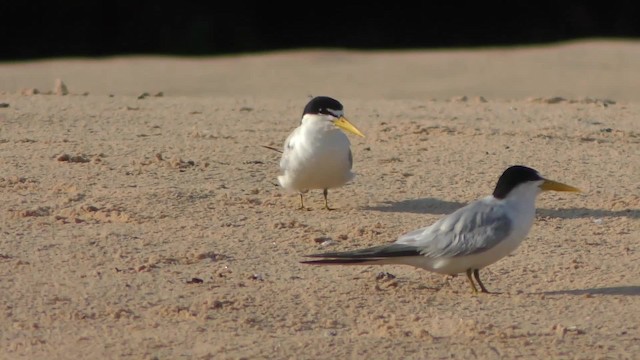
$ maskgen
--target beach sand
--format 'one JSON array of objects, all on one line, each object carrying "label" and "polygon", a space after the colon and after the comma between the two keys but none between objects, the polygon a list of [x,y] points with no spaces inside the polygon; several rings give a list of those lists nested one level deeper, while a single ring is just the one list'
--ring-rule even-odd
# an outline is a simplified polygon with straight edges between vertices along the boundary
[{"label": "beach sand", "polygon": [[[0,64],[0,225],[0,357],[6,359],[179,359],[508,358],[635,358],[640,346],[640,42],[593,40],[552,45],[468,50],[354,51],[313,49],[203,58],[123,57],[96,59],[59,59]],[[471,201],[490,194],[501,171],[516,163],[538,169],[543,176],[579,187],[584,193],[543,193],[538,197],[536,223],[518,251],[481,271],[485,285],[496,293],[473,295],[464,276],[452,278],[405,266],[319,267],[300,264],[306,254],[385,244],[403,233],[427,225]],[[279,155],[259,145],[279,147],[295,126],[310,95],[329,95],[342,101],[347,116],[367,137],[351,137],[356,179],[345,187],[328,191],[333,211],[324,211],[321,191],[311,191],[304,200],[310,211],[297,210],[298,196],[276,187]],[[56,79],[64,81],[68,94],[59,86],[54,90]]]}]

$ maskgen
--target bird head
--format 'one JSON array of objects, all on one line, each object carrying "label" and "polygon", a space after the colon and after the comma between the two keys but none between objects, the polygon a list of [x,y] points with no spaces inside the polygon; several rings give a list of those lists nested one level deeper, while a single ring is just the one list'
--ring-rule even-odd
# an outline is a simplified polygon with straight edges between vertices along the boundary
[{"label": "bird head", "polygon": [[318,116],[322,120],[331,122],[335,126],[349,133],[363,137],[365,136],[344,116],[344,109],[342,104],[338,101],[332,98],[324,96],[318,96],[311,99],[304,109],[303,114],[303,118],[308,115]]},{"label": "bird head", "polygon": [[498,199],[504,199],[516,188],[528,187],[533,189],[537,193],[544,191],[582,192],[581,190],[575,187],[542,177],[538,171],[528,167],[519,165],[515,165],[510,167],[503,172],[496,185],[493,196]]}]

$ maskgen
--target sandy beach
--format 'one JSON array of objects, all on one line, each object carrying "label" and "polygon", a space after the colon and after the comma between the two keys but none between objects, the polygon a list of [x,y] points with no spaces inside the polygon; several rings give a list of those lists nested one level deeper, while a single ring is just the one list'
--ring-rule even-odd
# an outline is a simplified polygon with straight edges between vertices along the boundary
[{"label": "sandy beach", "polygon": [[[436,359],[511,358],[632,359],[640,349],[640,42],[593,40],[552,45],[485,49],[386,51],[302,50],[201,58],[119,57],[96,59],[56,59],[0,64],[0,306],[0,359]],[[544,176],[581,188],[584,193],[544,193],[538,196],[536,222],[518,251],[483,270],[483,281],[494,294],[471,294],[464,275],[451,279],[407,266],[317,267],[298,263],[308,254],[386,244],[405,232],[425,226],[471,201],[490,194],[501,172],[513,163],[534,167]],[[309,211],[298,210],[298,197],[277,187],[279,154],[259,145],[281,147],[289,132],[298,125],[303,108],[311,95],[329,95],[341,101],[348,117],[367,137],[350,136],[357,176],[351,184],[328,192],[334,211],[324,211],[322,191],[312,191],[304,198]]]}]

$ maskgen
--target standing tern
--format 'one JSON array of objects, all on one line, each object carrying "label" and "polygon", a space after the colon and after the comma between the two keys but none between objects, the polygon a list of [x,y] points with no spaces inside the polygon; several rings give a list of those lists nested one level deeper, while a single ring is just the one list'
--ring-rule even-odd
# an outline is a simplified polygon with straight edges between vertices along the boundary
[{"label": "standing tern", "polygon": [[332,210],[327,203],[328,189],[342,186],[353,179],[355,175],[352,171],[353,160],[348,137],[341,130],[360,136],[365,137],[358,129],[345,118],[342,103],[332,98],[324,96],[318,96],[310,100],[304,109],[300,126],[293,130],[284,143],[280,165],[283,174],[278,177],[279,184],[286,190],[298,192],[300,196],[300,208],[304,209],[303,194],[312,189],[323,189],[326,210]]},{"label": "standing tern", "polygon": [[393,243],[385,245],[344,252],[334,252],[306,255],[308,257],[324,259],[305,261],[301,263],[317,265],[363,265],[396,264],[408,265],[447,275],[466,274],[473,292],[478,292],[472,277],[472,273],[482,292],[489,292],[480,280],[479,270],[496,262],[514,251],[527,235],[533,223],[535,215],[535,201],[538,194],[546,190],[580,192],[577,188],[561,183],[543,178],[537,171],[528,167],[518,165],[507,168],[497,182],[493,194],[473,202],[438,220],[430,226],[418,229],[402,235]]}]

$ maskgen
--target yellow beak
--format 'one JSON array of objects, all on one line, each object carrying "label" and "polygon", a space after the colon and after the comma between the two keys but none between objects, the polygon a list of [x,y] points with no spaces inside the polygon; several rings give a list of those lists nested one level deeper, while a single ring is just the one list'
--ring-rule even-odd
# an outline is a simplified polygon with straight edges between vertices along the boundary
[{"label": "yellow beak", "polygon": [[351,133],[358,136],[364,137],[364,135],[352,124],[344,117],[342,115],[341,117],[334,121],[334,125],[343,130],[349,133]]},{"label": "yellow beak", "polygon": [[555,191],[576,192],[582,192],[581,190],[572,186],[568,185],[558,182],[552,180],[544,179],[544,181],[541,185],[540,188],[544,191]]}]

